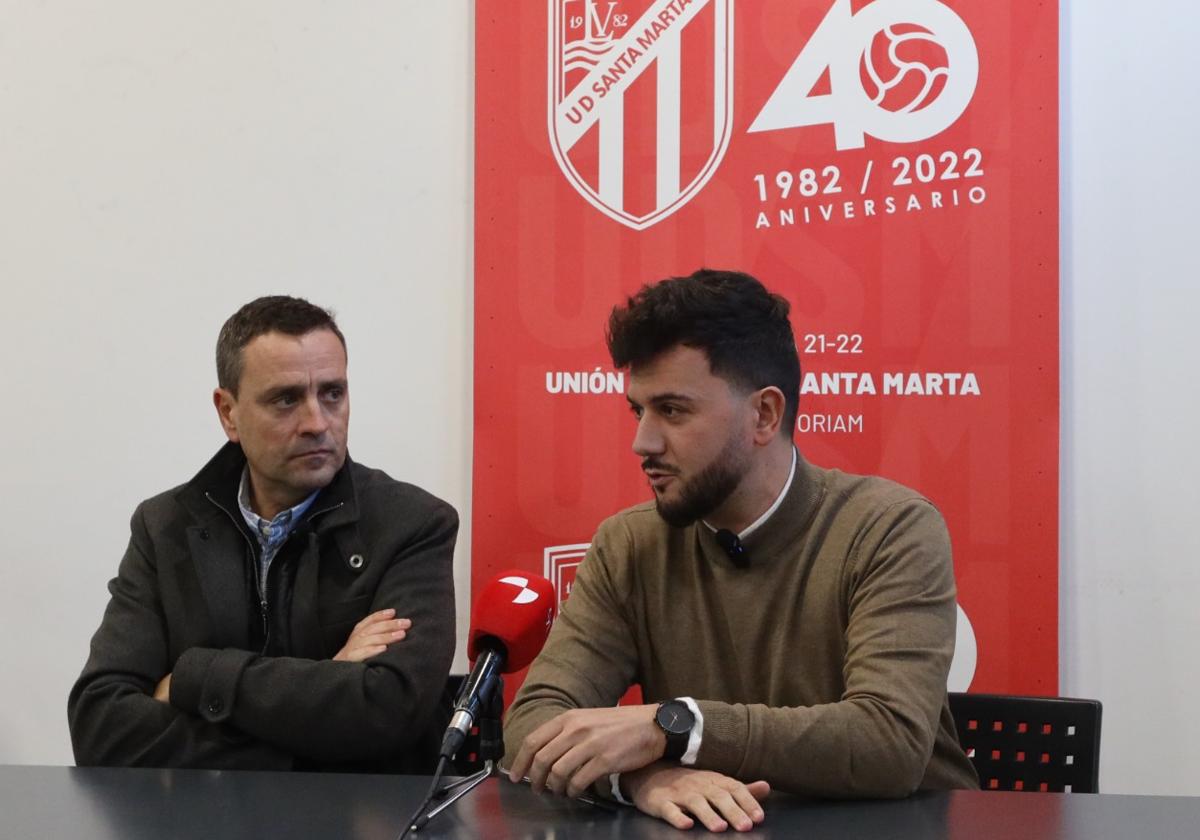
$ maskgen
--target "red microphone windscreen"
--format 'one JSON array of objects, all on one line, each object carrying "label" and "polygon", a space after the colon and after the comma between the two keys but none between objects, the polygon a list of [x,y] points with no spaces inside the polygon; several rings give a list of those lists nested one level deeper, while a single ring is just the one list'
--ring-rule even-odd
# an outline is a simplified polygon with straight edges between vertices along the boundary
[{"label": "red microphone windscreen", "polygon": [[468,644],[468,656],[473,662],[480,653],[480,642],[487,637],[494,637],[504,645],[507,652],[503,672],[508,673],[522,669],[532,662],[545,643],[554,617],[557,600],[553,586],[547,578],[521,570],[507,570],[494,577],[481,591],[474,604]]}]

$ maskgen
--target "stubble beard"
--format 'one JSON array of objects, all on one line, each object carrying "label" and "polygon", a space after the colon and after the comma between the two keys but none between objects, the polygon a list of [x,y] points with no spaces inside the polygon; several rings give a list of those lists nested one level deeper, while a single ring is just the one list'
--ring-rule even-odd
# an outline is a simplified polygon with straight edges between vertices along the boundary
[{"label": "stubble beard", "polygon": [[662,496],[656,496],[656,508],[659,515],[670,525],[676,527],[685,527],[707,516],[727,500],[741,482],[747,471],[746,460],[735,438],[731,437],[719,454],[693,478],[681,486],[678,500],[666,502]]}]

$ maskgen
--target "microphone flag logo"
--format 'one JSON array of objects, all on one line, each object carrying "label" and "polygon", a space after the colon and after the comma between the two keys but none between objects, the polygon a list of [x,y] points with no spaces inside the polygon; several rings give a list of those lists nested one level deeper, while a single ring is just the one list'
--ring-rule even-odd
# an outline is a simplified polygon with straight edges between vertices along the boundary
[{"label": "microphone flag logo", "polygon": [[505,583],[518,588],[518,592],[512,601],[513,604],[522,605],[534,602],[539,598],[538,593],[533,589],[529,588],[529,579],[525,577],[512,575],[500,579],[500,583]]},{"label": "microphone flag logo", "polygon": [[[711,179],[726,152],[733,129],[733,0],[549,0],[548,125],[550,144],[560,168],[574,189],[602,213],[633,230],[642,230],[670,216],[693,198]],[[646,120],[654,125],[652,145],[640,141]]]}]

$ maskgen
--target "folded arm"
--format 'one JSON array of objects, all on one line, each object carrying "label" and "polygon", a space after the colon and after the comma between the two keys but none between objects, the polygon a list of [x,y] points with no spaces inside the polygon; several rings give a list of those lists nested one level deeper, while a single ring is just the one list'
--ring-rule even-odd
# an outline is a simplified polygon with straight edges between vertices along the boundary
[{"label": "folded arm", "polygon": [[723,773],[705,771],[661,761],[666,737],[653,721],[655,706],[614,706],[637,677],[637,655],[632,630],[619,606],[630,597],[623,583],[611,579],[598,539],[589,551],[543,651],[533,663],[505,721],[506,754],[511,779],[528,775],[535,790],[544,786],[557,793],[575,797],[590,787],[600,796],[611,797],[610,774],[619,773],[630,800],[642,811],[685,830],[698,821],[711,831],[748,830],[765,818],[759,802],[770,790],[762,780],[747,785]]},{"label": "folded arm", "polygon": [[[705,721],[696,767],[748,781],[766,780],[773,788],[811,795],[846,797],[899,797],[917,789],[929,764],[938,727],[955,635],[956,605],[948,535],[939,513],[925,501],[907,500],[882,511],[856,539],[841,582],[846,614],[843,692],[837,701],[809,706],[779,707],[695,699]],[[534,664],[509,716],[505,737],[512,757],[532,733],[571,709],[602,709],[615,703],[636,674],[636,646],[621,606],[629,596],[615,584],[594,545],[541,657]],[[560,742],[546,759],[570,755],[563,768],[588,767],[593,757]],[[599,731],[606,722],[590,712],[571,712],[573,728],[587,738],[588,729]],[[592,739],[617,756],[612,737]],[[548,769],[548,786],[562,785]]]},{"label": "folded arm", "polygon": [[153,698],[156,686],[171,669],[166,638],[166,623],[156,583],[156,571],[145,550],[148,540],[140,508],[131,521],[132,536],[116,577],[109,583],[110,599],[100,627],[93,638],[88,661],[68,700],[69,727],[76,761],[80,766],[194,766],[214,768],[290,769],[293,756],[227,724],[211,722],[184,713]]},{"label": "folded arm", "polygon": [[578,570],[571,596],[563,605],[544,648],[532,665],[505,719],[504,732],[506,752],[510,762],[517,756],[526,737],[541,725],[570,710],[613,707],[636,678],[637,656],[632,630],[617,607],[627,595],[609,575],[608,568],[600,555],[601,549],[595,542]]},{"label": "folded arm", "polygon": [[172,672],[171,706],[208,721],[227,723],[281,749],[318,761],[336,762],[385,757],[407,748],[426,728],[444,689],[455,641],[452,559],[458,519],[450,507],[440,504],[401,549],[382,578],[371,605],[373,611],[389,608],[412,621],[403,641],[361,661],[314,660],[291,657],[268,657],[241,650],[194,647],[181,654]]},{"label": "folded arm", "polygon": [[[438,502],[392,559],[374,595],[372,610],[391,609],[412,621],[403,641],[365,658],[359,648],[345,661],[268,657],[244,650],[191,647],[171,663],[167,637],[167,623],[141,510],[134,515],[131,541],[110,588],[111,598],[84,669],[67,703],[72,740],[78,764],[287,769],[299,758],[330,762],[363,760],[395,754],[421,734],[437,705],[453,653],[455,637],[452,562],[458,517],[450,507]],[[170,705],[154,699],[155,689],[168,673]]]},{"label": "folded arm", "polygon": [[848,607],[843,693],[839,701],[813,706],[780,708],[697,700],[705,722],[697,766],[744,778],[765,779],[778,789],[821,796],[900,797],[916,791],[930,762],[955,639],[956,604],[948,535],[939,513],[926,503],[904,503],[882,514],[864,533],[846,567],[844,585]]}]

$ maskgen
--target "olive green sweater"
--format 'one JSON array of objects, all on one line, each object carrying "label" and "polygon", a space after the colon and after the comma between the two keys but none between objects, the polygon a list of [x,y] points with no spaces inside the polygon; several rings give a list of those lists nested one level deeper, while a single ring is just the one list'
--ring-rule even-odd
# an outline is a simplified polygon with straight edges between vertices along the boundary
[{"label": "olive green sweater", "polygon": [[507,753],[514,756],[526,734],[569,708],[612,706],[633,682],[641,684],[646,703],[684,695],[695,698],[703,715],[703,738],[695,766],[798,793],[834,797],[900,797],[918,789],[978,788],[977,775],[957,742],[947,700],[946,681],[954,647],[956,603],[949,537],[939,512],[918,493],[886,480],[817,468],[799,458],[792,487],[776,512],[745,540],[749,567],[736,568],[701,522],[685,528],[668,527],[650,503],[631,508],[602,523],[541,655],[535,661],[505,721]]}]

